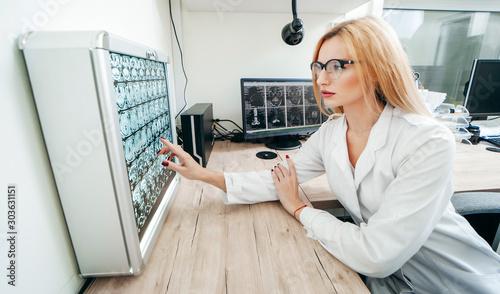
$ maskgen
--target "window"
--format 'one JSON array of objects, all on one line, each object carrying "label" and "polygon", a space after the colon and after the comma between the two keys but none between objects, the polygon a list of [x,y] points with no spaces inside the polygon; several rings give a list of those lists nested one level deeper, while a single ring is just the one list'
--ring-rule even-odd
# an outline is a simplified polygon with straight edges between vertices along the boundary
[{"label": "window", "polygon": [[439,11],[417,10],[384,9],[384,18],[396,31],[410,60],[413,69],[420,73],[420,80],[425,88],[434,91],[447,93],[446,103],[463,104],[464,98],[464,85],[468,81],[474,58],[500,58],[500,13],[486,12]]}]

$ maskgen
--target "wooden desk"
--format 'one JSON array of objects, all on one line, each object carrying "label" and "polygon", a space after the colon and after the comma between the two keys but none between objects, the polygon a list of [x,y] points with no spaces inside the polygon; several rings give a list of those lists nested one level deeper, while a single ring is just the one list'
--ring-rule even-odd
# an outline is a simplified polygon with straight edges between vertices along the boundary
[{"label": "wooden desk", "polygon": [[453,171],[455,179],[455,192],[478,191],[487,191],[500,192],[500,153],[484,150],[489,144],[469,145],[458,143],[457,146]]},{"label": "wooden desk", "polygon": [[[306,233],[301,224],[286,212],[278,202],[270,202],[252,205],[224,205],[221,199],[221,191],[204,183],[181,179],[180,187],[145,270],[139,277],[128,277],[97,278],[85,293],[181,293],[355,293],[370,293],[356,273],[344,265],[313,240],[306,237]],[[236,172],[269,169],[282,160],[287,152],[279,152],[279,158],[272,160],[262,160],[255,157],[256,152],[268,149],[259,144],[216,142],[208,164],[209,168],[220,171]],[[304,192],[309,191],[307,185],[301,190],[301,197],[308,203]],[[321,189],[312,189],[311,195],[321,193]]]}]

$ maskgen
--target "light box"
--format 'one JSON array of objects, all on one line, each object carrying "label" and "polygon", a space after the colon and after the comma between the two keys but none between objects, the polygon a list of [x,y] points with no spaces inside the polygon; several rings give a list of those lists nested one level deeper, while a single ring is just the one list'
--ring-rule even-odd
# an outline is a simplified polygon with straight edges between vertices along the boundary
[{"label": "light box", "polygon": [[173,90],[168,86],[175,84],[171,80],[169,57],[165,54],[103,31],[85,32],[32,32],[20,37],[19,46],[24,55],[47,151],[76,258],[82,277],[121,275],[138,275],[145,267],[178,187],[179,176],[161,165],[166,156],[158,156],[157,152],[163,145],[158,138],[163,137],[172,142],[176,142]]}]

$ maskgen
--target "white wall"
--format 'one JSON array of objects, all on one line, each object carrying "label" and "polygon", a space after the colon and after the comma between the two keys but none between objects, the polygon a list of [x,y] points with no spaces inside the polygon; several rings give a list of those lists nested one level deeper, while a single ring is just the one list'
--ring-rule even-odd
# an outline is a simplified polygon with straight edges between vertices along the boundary
[{"label": "white wall", "polygon": [[[140,1],[126,0],[30,0],[18,1],[0,0],[0,53],[0,90],[0,192],[0,293],[76,293],[83,281],[78,275],[78,271],[50,168],[22,55],[13,38],[29,30],[105,30],[170,54],[172,50],[170,26],[168,11],[168,0],[146,0]],[[16,184],[18,189],[17,208],[17,273],[16,287],[7,285],[7,247],[5,241],[7,237],[7,184]],[[179,8],[179,0],[174,1]]]},{"label": "white wall", "polygon": [[214,118],[225,119],[230,119],[241,126],[241,101],[240,78],[310,78],[310,71],[309,66],[318,40],[327,31],[327,24],[340,15],[320,14],[298,14],[304,23],[305,36],[302,42],[295,46],[290,46],[284,43],[281,38],[281,31],[284,25],[292,20],[292,14],[260,13],[241,13],[227,12],[222,14],[214,12],[192,12],[184,11],[183,17],[186,72],[189,80],[188,89],[188,97],[189,105],[206,102],[212,102],[214,107]]}]

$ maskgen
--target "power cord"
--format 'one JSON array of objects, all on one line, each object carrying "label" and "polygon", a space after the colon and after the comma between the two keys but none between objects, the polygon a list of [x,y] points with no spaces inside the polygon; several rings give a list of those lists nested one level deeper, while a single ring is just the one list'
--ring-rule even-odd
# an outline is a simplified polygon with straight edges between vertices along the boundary
[{"label": "power cord", "polygon": [[[244,141],[243,130],[240,126],[235,123],[234,121],[226,119],[215,119],[213,120],[214,128],[214,139],[217,140],[229,140],[232,142],[240,142]],[[226,128],[219,123],[221,122],[230,122],[238,128],[231,131]]]},{"label": "power cord", "polygon": [[[234,121],[226,119],[214,119],[213,122],[214,127],[213,128],[213,132],[214,140],[229,140],[232,142],[242,142],[247,141],[244,137],[244,130],[237,124]],[[299,140],[304,140],[304,141],[308,140],[311,135],[316,132],[309,132],[309,133],[294,135],[290,137]],[[219,123],[222,122],[230,122],[238,128],[231,131],[226,128]],[[262,138],[258,139],[254,139],[248,141],[250,142],[257,143],[261,143],[265,142],[266,138]]]},{"label": "power cord", "polygon": [[184,98],[184,105],[180,111],[175,115],[175,120],[180,115],[187,105],[186,92],[188,81],[188,79],[185,70],[184,63],[183,54],[180,43],[178,37],[175,25],[173,18],[171,4],[171,0],[169,0],[169,10],[171,22],[176,40],[179,49],[181,60],[181,65],[183,73],[185,78],[184,93],[183,92]]}]

